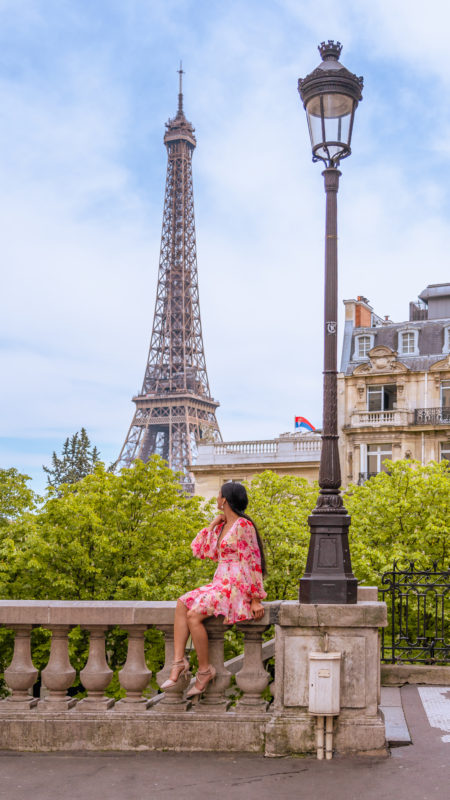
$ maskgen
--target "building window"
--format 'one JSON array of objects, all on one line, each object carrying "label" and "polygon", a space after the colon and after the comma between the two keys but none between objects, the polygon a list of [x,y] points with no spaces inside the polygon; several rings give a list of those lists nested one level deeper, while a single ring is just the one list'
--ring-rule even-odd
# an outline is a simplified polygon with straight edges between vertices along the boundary
[{"label": "building window", "polygon": [[354,359],[364,359],[368,357],[369,350],[373,347],[374,337],[373,335],[363,334],[365,335],[360,335],[355,338],[355,346]]},{"label": "building window", "polygon": [[450,461],[450,441],[446,441],[448,442],[441,442],[440,445],[440,459],[441,461],[445,459],[449,461]]},{"label": "building window", "polygon": [[371,347],[371,336],[360,336],[357,341],[358,353],[358,358],[366,358]]},{"label": "building window", "polygon": [[400,331],[398,341],[398,348],[399,354],[404,355],[418,355],[418,340],[419,330],[410,330],[408,331]]},{"label": "building window", "polygon": [[371,444],[367,446],[367,470],[368,478],[382,471],[387,472],[385,465],[382,463],[387,459],[392,459],[392,444]]},{"label": "building window", "polygon": [[396,409],[397,403],[397,388],[396,384],[388,384],[384,385],[367,386],[367,411],[383,411]]},{"label": "building window", "polygon": [[447,326],[444,330],[444,344],[442,352],[446,354],[450,353],[450,326]]},{"label": "building window", "polygon": [[441,394],[441,408],[450,408],[450,380],[446,380],[441,382],[440,390]]}]

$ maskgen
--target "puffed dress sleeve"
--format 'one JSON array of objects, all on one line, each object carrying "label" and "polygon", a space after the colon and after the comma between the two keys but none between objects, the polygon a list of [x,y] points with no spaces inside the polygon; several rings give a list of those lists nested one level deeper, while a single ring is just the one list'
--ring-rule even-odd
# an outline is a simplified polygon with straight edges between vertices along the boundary
[{"label": "puffed dress sleeve", "polygon": [[207,528],[202,529],[196,536],[191,543],[191,548],[194,556],[201,559],[209,558],[214,561],[218,561],[217,542],[222,525],[218,525],[211,531]]},{"label": "puffed dress sleeve", "polygon": [[237,546],[239,557],[241,573],[241,590],[250,598],[256,598],[262,600],[268,595],[264,590],[261,563],[261,556],[255,530],[251,522],[242,518],[238,524],[238,533]]}]

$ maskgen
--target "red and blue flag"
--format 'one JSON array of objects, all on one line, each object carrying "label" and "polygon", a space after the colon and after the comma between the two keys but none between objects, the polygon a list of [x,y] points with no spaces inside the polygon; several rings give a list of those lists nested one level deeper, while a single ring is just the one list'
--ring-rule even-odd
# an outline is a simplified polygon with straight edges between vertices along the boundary
[{"label": "red and blue flag", "polygon": [[295,428],[303,428],[309,431],[313,432],[315,431],[315,427],[304,417],[300,416],[296,416],[295,419]]}]

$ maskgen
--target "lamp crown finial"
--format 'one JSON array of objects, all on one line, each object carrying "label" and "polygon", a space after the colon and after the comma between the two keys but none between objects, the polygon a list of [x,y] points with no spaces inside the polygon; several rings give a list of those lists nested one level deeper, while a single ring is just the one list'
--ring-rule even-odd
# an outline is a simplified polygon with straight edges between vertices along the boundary
[{"label": "lamp crown finial", "polygon": [[330,60],[334,60],[338,61],[342,50],[342,46],[340,42],[334,42],[334,40],[328,40],[328,42],[322,42],[318,47],[321,56],[323,61]]}]

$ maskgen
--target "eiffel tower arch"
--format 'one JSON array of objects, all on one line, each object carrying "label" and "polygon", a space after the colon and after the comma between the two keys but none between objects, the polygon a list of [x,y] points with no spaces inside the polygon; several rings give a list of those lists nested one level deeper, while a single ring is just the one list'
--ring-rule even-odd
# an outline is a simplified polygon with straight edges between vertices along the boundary
[{"label": "eiffel tower arch", "polygon": [[222,440],[216,417],[216,408],[220,405],[211,397],[204,353],[199,298],[192,171],[192,155],[197,143],[192,125],[186,118],[183,110],[182,71],[180,66],[179,79],[178,110],[176,116],[168,121],[164,138],[168,157],[157,290],[153,324],[147,363],[141,392],[133,398],[136,409],[116,466],[130,466],[136,458],[146,462],[152,454],[160,454],[173,470],[183,472],[183,488],[190,493],[194,490],[194,479],[187,466],[195,462],[197,441],[201,439]]}]

